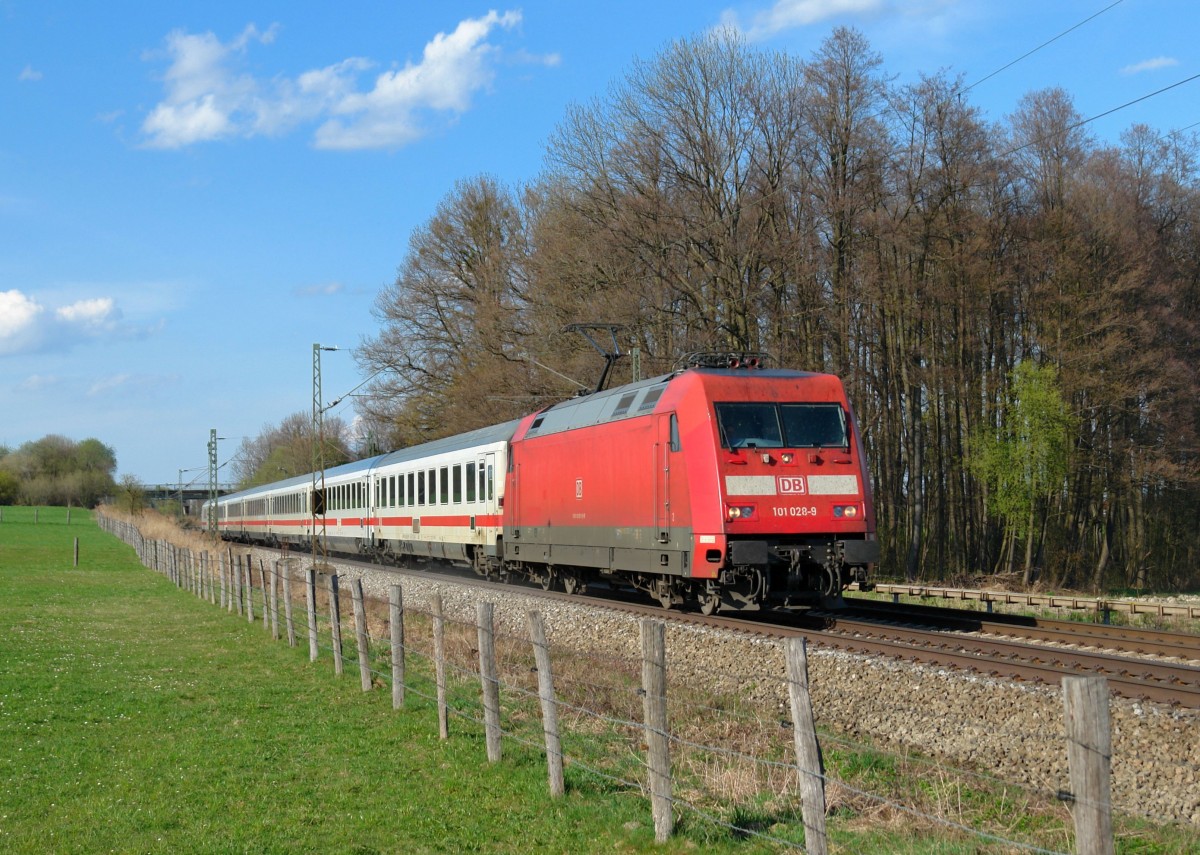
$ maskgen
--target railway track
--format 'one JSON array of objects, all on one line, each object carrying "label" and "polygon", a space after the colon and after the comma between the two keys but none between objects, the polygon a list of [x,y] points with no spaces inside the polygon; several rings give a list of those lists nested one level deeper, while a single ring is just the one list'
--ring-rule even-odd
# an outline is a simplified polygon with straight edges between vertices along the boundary
[{"label": "railway track", "polygon": [[641,598],[607,590],[580,595],[483,580],[466,570],[393,568],[367,562],[338,559],[358,569],[429,578],[432,574],[451,582],[499,592],[522,594],[618,611],[636,616],[676,621],[767,638],[804,637],[814,646],[924,665],[962,670],[996,679],[1055,685],[1066,675],[1100,675],[1107,678],[1111,691],[1124,698],[1200,709],[1200,665],[1154,657],[1200,657],[1200,638],[1192,635],[1097,625],[1061,626],[1072,622],[970,613],[926,607],[908,611],[873,607],[854,600],[847,612],[759,613],[747,616],[668,611]]},{"label": "railway track", "polygon": [[1049,618],[989,613],[952,608],[943,608],[915,605],[895,605],[882,602],[848,597],[845,616],[867,619],[876,618],[892,622],[923,623],[940,628],[1028,639],[1033,641],[1118,650],[1125,654],[1167,657],[1200,663],[1200,635],[1167,630],[1121,626]]}]

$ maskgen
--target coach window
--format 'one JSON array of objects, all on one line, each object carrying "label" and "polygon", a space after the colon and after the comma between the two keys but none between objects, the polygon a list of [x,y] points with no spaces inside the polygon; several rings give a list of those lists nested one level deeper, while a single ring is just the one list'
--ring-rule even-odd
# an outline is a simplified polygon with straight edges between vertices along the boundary
[{"label": "coach window", "polygon": [[679,429],[677,414],[672,413],[670,417],[669,427],[670,433],[670,450],[677,453],[681,448]]},{"label": "coach window", "polygon": [[466,463],[466,501],[473,504],[476,495],[475,484],[475,463]]},{"label": "coach window", "polygon": [[462,501],[462,464],[455,464],[452,470],[452,504],[460,504]]},{"label": "coach window", "polygon": [[426,503],[426,481],[424,472],[417,472],[417,496],[416,501],[417,505],[423,507]]},{"label": "coach window", "polygon": [[487,486],[488,500],[490,501],[494,500],[494,479],[493,466],[489,464],[487,467]]},{"label": "coach window", "polygon": [[449,467],[441,467],[439,473],[440,477],[439,482],[439,495],[441,504],[447,504],[449,497]]}]

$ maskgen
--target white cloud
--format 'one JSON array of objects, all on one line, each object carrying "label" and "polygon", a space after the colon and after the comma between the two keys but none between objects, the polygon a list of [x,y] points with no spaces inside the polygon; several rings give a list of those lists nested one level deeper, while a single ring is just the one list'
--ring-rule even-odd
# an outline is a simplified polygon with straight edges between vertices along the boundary
[{"label": "white cloud", "polygon": [[40,338],[40,320],[44,313],[44,308],[19,291],[14,289],[0,293],[0,355],[18,352],[38,342]]},{"label": "white cloud", "polygon": [[154,392],[160,389],[178,385],[179,375],[159,375],[119,373],[91,381],[86,393],[88,397],[111,397],[111,393],[119,391],[124,397],[136,393]]},{"label": "white cloud", "polygon": [[122,314],[111,297],[84,299],[50,310],[40,302],[16,289],[0,292],[0,356],[54,350],[66,350],[84,340],[115,333],[127,333],[120,325]]},{"label": "white cloud", "polygon": [[742,32],[748,39],[759,40],[768,38],[786,30],[818,23],[839,15],[872,13],[883,10],[886,4],[885,0],[778,0],[768,9],[753,15],[748,25],[743,26],[737,13],[728,9],[721,15],[721,25]]},{"label": "white cloud", "polygon": [[17,386],[17,390],[35,392],[53,388],[61,384],[62,380],[59,376],[53,375],[47,375],[35,374],[29,376]]},{"label": "white cloud", "polygon": [[96,396],[104,394],[129,385],[133,379],[131,375],[124,373],[123,373],[99,379],[93,382],[86,393],[90,396]]},{"label": "white cloud", "polygon": [[296,293],[301,296],[331,296],[336,295],[345,291],[345,285],[339,282],[327,282],[301,287],[296,289]]},{"label": "white cloud", "polygon": [[276,27],[262,33],[251,23],[230,44],[222,44],[212,32],[194,35],[176,29],[167,36],[166,55],[172,59],[164,78],[168,96],[154,108],[143,124],[143,130],[149,137],[148,144],[153,147],[176,148],[197,142],[219,139],[234,133],[253,111],[253,105],[259,97],[259,84],[251,76],[235,74],[228,66],[237,55],[245,54],[252,41],[268,44],[274,41]]},{"label": "white cloud", "polygon": [[115,304],[112,298],[106,297],[83,300],[57,309],[55,313],[59,319],[69,324],[76,324],[83,327],[98,328],[110,328],[120,313],[116,309]]},{"label": "white cloud", "polygon": [[[197,35],[174,30],[168,37],[165,53],[171,64],[163,76],[167,96],[149,113],[142,126],[149,147],[177,148],[205,141],[285,133],[304,123],[316,123],[315,146],[332,149],[395,148],[426,135],[429,114],[458,115],[470,108],[473,96],[491,86],[501,49],[489,40],[498,30],[510,29],[522,22],[520,11],[494,12],[461,21],[451,33],[438,33],[426,44],[420,61],[377,74],[372,81],[360,79],[377,65],[367,58],[351,57],[325,67],[306,71],[293,78],[280,75],[261,80],[237,70],[237,64],[254,43],[270,44],[278,31],[274,26],[262,34],[251,24],[235,40],[224,44],[211,32]],[[516,62],[554,66],[561,60],[554,54],[538,57],[522,52],[513,55]]]},{"label": "white cloud", "polygon": [[18,290],[14,289],[0,293],[0,337],[11,335],[30,325],[36,317],[43,309]]},{"label": "white cloud", "polygon": [[1141,73],[1179,65],[1179,61],[1173,58],[1161,56],[1126,66],[1119,71],[1123,75],[1132,75]]},{"label": "white cloud", "polygon": [[17,79],[22,82],[35,82],[40,81],[43,77],[43,73],[35,69],[30,65],[27,64],[22,70]]}]

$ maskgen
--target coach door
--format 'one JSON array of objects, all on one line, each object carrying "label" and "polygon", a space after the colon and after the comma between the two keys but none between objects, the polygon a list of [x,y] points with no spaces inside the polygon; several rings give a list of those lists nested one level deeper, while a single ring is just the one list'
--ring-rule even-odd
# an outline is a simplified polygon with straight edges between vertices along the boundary
[{"label": "coach door", "polygon": [[381,478],[368,476],[364,484],[364,502],[366,506],[364,510],[364,518],[361,522],[365,523],[367,527],[365,537],[373,547],[375,539],[375,531],[378,525],[378,517],[380,501]]},{"label": "coach door", "polygon": [[479,456],[477,463],[477,502],[484,520],[474,520],[474,524],[478,527],[493,526],[497,525],[496,514],[496,453],[490,452]]}]

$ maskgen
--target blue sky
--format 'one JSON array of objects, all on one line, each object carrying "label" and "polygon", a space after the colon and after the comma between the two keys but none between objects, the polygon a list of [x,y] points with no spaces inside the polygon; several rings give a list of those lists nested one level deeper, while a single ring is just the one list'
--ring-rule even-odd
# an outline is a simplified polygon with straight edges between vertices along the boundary
[{"label": "blue sky", "polygon": [[[102,440],[116,450],[120,472],[150,484],[175,482],[178,470],[205,466],[209,428],[220,431],[222,462],[266,424],[311,408],[312,343],[341,346],[323,358],[324,398],[338,398],[360,383],[349,349],[378,331],[370,305],[401,264],[411,231],[426,221],[457,180],[488,173],[513,186],[537,176],[547,140],[570,104],[604,96],[638,58],[651,59],[670,41],[723,25],[737,27],[756,44],[806,58],[839,24],[860,28],[901,83],[944,68],[974,83],[1112,4],[1110,0],[841,0],[530,2],[494,6],[467,2],[82,2],[0,0],[0,443],[12,447],[51,433]],[[1065,87],[1088,118],[1200,73],[1200,4],[1185,0],[1124,0],[1058,40],[975,87],[969,98],[997,121],[1012,111],[1024,93],[1050,86]],[[1091,124],[1091,133],[1108,141],[1139,121],[1164,132],[1200,123],[1200,81],[1193,81]],[[352,421],[349,402],[333,412]]]}]

